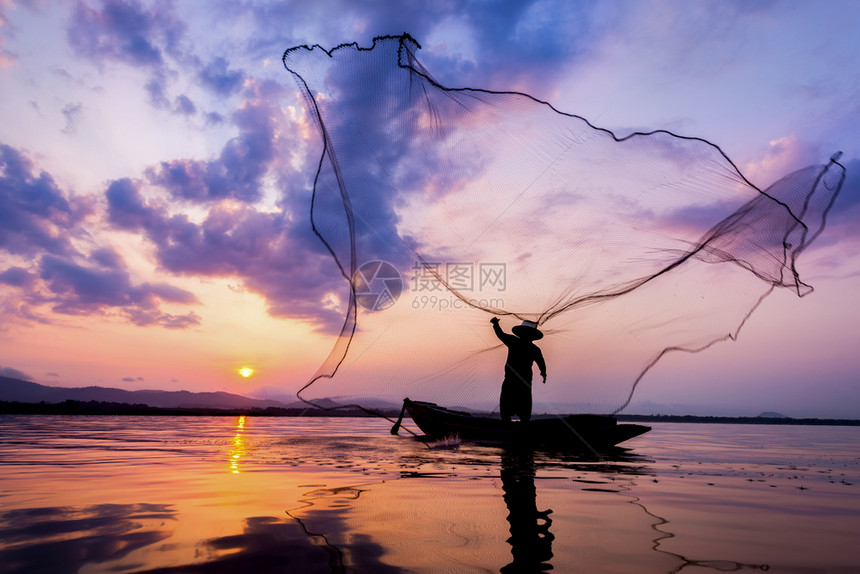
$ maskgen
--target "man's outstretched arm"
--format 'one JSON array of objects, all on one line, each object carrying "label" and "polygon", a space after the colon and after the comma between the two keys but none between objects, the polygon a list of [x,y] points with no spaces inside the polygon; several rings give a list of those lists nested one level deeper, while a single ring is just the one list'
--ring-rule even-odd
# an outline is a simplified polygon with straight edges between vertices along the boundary
[{"label": "man's outstretched arm", "polygon": [[535,361],[540,371],[540,373],[543,379],[542,383],[546,383],[546,367],[544,359],[542,353],[538,347],[536,356]]},{"label": "man's outstretched arm", "polygon": [[493,325],[493,329],[496,335],[502,342],[507,344],[507,339],[513,336],[504,332],[499,325],[499,321],[498,317],[493,317],[490,321]]}]

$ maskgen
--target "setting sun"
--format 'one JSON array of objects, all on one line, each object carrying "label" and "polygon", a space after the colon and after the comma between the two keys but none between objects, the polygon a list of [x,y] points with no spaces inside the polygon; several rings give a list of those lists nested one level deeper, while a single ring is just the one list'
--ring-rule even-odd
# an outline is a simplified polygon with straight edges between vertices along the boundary
[{"label": "setting sun", "polygon": [[243,367],[239,369],[238,368],[238,372],[243,378],[247,378],[254,374],[255,370],[249,367]]}]

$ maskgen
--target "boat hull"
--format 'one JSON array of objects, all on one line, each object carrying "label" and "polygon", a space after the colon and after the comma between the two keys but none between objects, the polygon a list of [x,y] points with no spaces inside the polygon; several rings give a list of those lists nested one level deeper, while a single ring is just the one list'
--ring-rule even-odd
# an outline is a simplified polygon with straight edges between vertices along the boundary
[{"label": "boat hull", "polygon": [[534,419],[527,423],[517,422],[505,422],[496,418],[477,416],[467,412],[452,410],[433,403],[404,399],[404,407],[416,425],[430,438],[441,438],[455,436],[468,440],[507,443],[539,444],[579,450],[604,451],[651,430],[648,426],[633,424],[619,424],[614,417],[588,414],[540,418]]}]

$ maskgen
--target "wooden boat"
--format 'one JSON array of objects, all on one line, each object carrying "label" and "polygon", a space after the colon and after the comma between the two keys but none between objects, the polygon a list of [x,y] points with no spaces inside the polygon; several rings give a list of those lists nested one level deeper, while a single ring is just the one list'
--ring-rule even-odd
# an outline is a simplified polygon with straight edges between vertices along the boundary
[{"label": "wooden boat", "polygon": [[452,410],[429,402],[415,401],[405,398],[399,421],[391,430],[392,434],[397,434],[404,412],[408,411],[414,423],[430,438],[440,438],[456,436],[462,439],[483,442],[536,444],[568,449],[597,452],[606,451],[623,442],[649,431],[651,427],[635,424],[619,424],[613,416],[585,414],[534,418],[528,424],[515,421],[506,423],[497,418],[474,415],[467,412]]}]

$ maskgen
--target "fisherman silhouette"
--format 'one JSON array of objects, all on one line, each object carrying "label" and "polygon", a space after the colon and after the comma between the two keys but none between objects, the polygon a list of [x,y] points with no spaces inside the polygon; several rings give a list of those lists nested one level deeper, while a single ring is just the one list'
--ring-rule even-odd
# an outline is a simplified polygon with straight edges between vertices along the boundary
[{"label": "fisherman silhouette", "polygon": [[505,333],[501,328],[497,317],[493,317],[491,321],[495,334],[509,350],[505,366],[505,377],[502,384],[500,399],[500,414],[503,421],[510,422],[512,415],[517,415],[522,422],[527,422],[531,419],[532,401],[532,364],[536,362],[544,383],[546,382],[546,368],[543,356],[540,350],[533,342],[542,338],[543,334],[534,322],[524,321],[519,325],[512,328],[512,334]]}]

